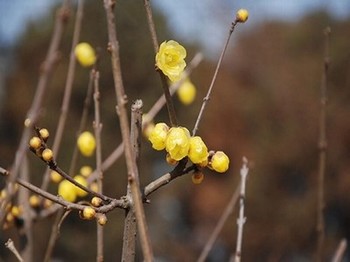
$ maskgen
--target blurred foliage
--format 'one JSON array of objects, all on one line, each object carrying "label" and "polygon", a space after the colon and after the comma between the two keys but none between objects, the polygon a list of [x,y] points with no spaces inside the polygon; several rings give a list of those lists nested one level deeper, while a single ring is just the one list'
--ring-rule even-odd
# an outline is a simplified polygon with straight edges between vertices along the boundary
[{"label": "blurred foliage", "polygon": [[[247,187],[246,214],[248,219],[244,229],[243,258],[248,261],[283,261],[303,258],[310,259],[315,248],[316,194],[318,158],[318,133],[321,77],[323,68],[324,37],[322,32],[326,26],[331,25],[331,63],[329,79],[328,136],[328,153],[326,185],[327,258],[332,255],[341,237],[349,237],[349,189],[350,126],[349,122],[350,72],[350,40],[347,35],[350,21],[341,22],[333,20],[324,13],[314,13],[295,23],[268,22],[242,34],[228,52],[199,131],[209,148],[224,150],[232,159],[231,169],[226,175],[206,171],[204,182],[199,186],[192,185],[190,176],[181,177],[152,195],[152,204],[145,206],[154,252],[161,261],[194,261],[199,254],[238,183],[242,156],[248,157],[252,166]],[[16,48],[17,66],[8,79],[8,85],[0,129],[1,148],[0,157],[2,166],[9,166],[13,160],[26,112],[29,108],[38,78],[38,70],[47,50],[53,23],[54,10],[45,20],[30,25]],[[146,112],[162,92],[159,79],[154,71],[154,55],[142,2],[117,1],[116,12],[123,78],[130,103],[137,98],[143,98]],[[104,11],[101,2],[87,0],[81,39],[100,49],[100,70],[103,157],[107,156],[121,141],[115,109],[115,95],[109,57],[106,47],[108,41]],[[73,212],[63,224],[54,255],[66,261],[91,261],[95,259],[95,223],[83,221]],[[70,51],[74,17],[73,13],[62,43],[61,60],[51,80],[40,125],[49,128],[53,137],[59,115],[64,88]],[[58,162],[63,169],[68,170],[90,72],[77,66],[70,112]],[[184,107],[174,98],[180,123],[191,130],[216,65],[211,61],[205,61],[196,69],[191,77],[198,89],[198,99],[191,107]],[[124,211],[117,210],[109,214],[105,232],[106,246],[106,261],[119,261],[121,254]],[[144,141],[142,151],[141,184],[145,185],[171,168],[165,164],[163,153],[152,151],[148,142]],[[236,213],[233,213],[207,261],[227,261],[234,249],[236,238]],[[105,175],[105,191],[107,195],[118,197],[126,192],[126,173],[123,156]],[[38,221],[35,226],[35,259],[41,261],[50,229],[50,221]],[[30,155],[32,182],[39,185],[45,167],[34,157]],[[158,37],[160,41],[174,37],[168,32],[165,18],[155,14]],[[155,122],[167,121],[167,112],[163,109]],[[81,157],[78,165],[90,163],[94,167],[94,160]],[[195,54],[196,47],[189,47],[189,60]],[[93,113],[91,108],[88,130],[92,130]],[[12,235],[16,232],[8,231],[7,235]],[[244,26],[240,25],[239,30],[244,31]],[[50,192],[56,192],[53,185]]]}]

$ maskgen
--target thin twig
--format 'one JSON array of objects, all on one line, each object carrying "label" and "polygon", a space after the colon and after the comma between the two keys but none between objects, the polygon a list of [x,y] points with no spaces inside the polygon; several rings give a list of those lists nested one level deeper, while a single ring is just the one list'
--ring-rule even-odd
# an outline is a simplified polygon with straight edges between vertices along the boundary
[{"label": "thin twig", "polygon": [[[39,117],[42,104],[51,75],[58,58],[58,51],[64,30],[63,30],[69,17],[69,0],[65,0],[63,3],[56,16],[55,25],[52,36],[50,46],[45,59],[42,65],[42,70],[40,70],[40,75],[33,101],[31,106],[28,112],[27,117],[24,123],[24,128],[20,142],[16,153],[14,162],[11,168],[11,174],[8,180],[8,185],[6,190],[8,194],[5,199],[1,202],[0,210],[4,210],[8,203],[14,193],[12,189],[12,185],[16,180],[18,176],[18,171],[20,166],[27,151],[27,144],[32,131],[32,129]],[[0,212],[0,226],[5,219],[5,212]]]},{"label": "thin twig", "polygon": [[341,240],[335,253],[333,259],[332,257],[332,262],[341,262],[344,256],[347,246],[347,241],[345,238]]},{"label": "thin twig", "polygon": [[197,261],[200,262],[204,262],[207,257],[220,233],[229,217],[232,213],[239,197],[240,189],[238,186],[232,195],[230,200],[220,218],[218,222],[210,236],[205,245]]},{"label": "thin twig", "polygon": [[329,43],[330,29],[329,27],[324,30],[325,38],[324,63],[324,68],[322,76],[321,91],[321,97],[320,101],[321,105],[320,119],[319,130],[319,163],[318,186],[317,213],[317,240],[316,261],[322,261],[324,240],[325,236],[324,213],[325,202],[324,197],[324,183],[326,168],[327,141],[326,134],[326,122],[327,118],[326,114],[327,100],[327,95],[328,73],[330,61],[329,52]]},{"label": "thin twig", "polygon": [[243,165],[240,171],[241,178],[240,193],[240,203],[239,216],[237,220],[238,229],[237,233],[237,237],[236,250],[234,258],[234,262],[239,262],[241,261],[242,251],[243,228],[246,221],[246,217],[244,215],[244,204],[246,188],[246,181],[248,174],[249,170],[247,166],[248,165],[248,161],[244,156],[243,159]]},{"label": "thin twig", "polygon": [[[69,109],[74,78],[76,65],[76,60],[74,50],[79,41],[80,34],[83,15],[84,0],[79,0],[77,9],[73,36],[69,62],[67,75],[63,99],[61,107],[61,110],[52,147],[52,150],[55,156],[57,157],[59,151],[64,130]],[[41,188],[46,191],[50,180],[50,170],[51,169],[47,168],[43,177],[43,180]]]},{"label": "thin twig", "polygon": [[146,10],[147,20],[149,27],[149,28],[151,35],[153,45],[155,53],[159,52],[158,51],[159,45],[156,32],[155,26],[153,18],[152,11],[150,3],[150,0],[144,0],[144,5]]},{"label": "thin twig", "polygon": [[13,241],[11,240],[13,239],[8,239],[8,240],[5,244],[5,245],[16,257],[20,262],[23,262],[23,260],[16,248]]},{"label": "thin twig", "polygon": [[192,136],[196,136],[195,135],[198,129],[200,121],[201,121],[203,113],[210,98],[212,91],[214,85],[217,78],[218,73],[224,57],[226,50],[230,40],[232,34],[237,24],[237,20],[234,20],[231,25],[228,35],[227,39],[224,46],[221,54],[218,61],[213,77],[207,93],[203,101],[200,111],[196,120],[196,122],[192,132]]},{"label": "thin twig", "polygon": [[[100,118],[100,102],[99,79],[99,72],[95,70],[94,75],[94,95],[95,115],[94,128],[95,132],[96,146],[96,169],[99,175],[97,180],[98,186],[98,191],[101,195],[103,192],[103,184],[102,182],[103,178],[103,174],[101,170],[102,159],[102,155],[101,136],[102,126]],[[104,243],[103,239],[104,237],[103,230],[103,226],[97,223],[97,257],[96,261],[100,262],[104,261],[103,248],[104,250]]]},{"label": "thin twig", "polygon": [[125,106],[127,102],[127,98],[124,89],[121,72],[119,52],[119,45],[116,32],[114,11],[114,2],[112,1],[104,0],[104,5],[106,13],[109,42],[109,49],[111,53],[111,59],[115,88],[117,103],[117,112],[119,116],[122,138],[124,145],[124,151],[128,173],[128,180],[130,181],[134,208],[136,214],[138,227],[140,232],[141,246],[143,253],[144,261],[153,261],[153,253],[148,235],[147,226],[145,219],[143,204],[142,205],[140,190],[136,182],[135,178],[138,177],[138,172],[137,167],[131,146],[128,114]]}]

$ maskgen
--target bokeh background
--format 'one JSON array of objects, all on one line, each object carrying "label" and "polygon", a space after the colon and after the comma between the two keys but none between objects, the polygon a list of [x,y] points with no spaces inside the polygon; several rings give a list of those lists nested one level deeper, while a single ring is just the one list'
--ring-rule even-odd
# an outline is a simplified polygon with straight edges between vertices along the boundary
[{"label": "bokeh background", "polygon": [[[333,1],[320,1],[312,0],[283,2],[275,0],[263,1],[187,1],[151,0],[159,41],[174,39],[186,46],[189,60],[198,52],[202,52],[205,59],[194,71],[191,77],[197,88],[197,100],[191,106],[184,106],[174,97],[180,124],[192,129],[215,68],[217,60],[236,10],[243,7],[251,11],[248,22],[236,28],[199,131],[210,149],[226,151],[231,159],[231,166],[227,174],[216,174],[206,170],[204,182],[198,186],[192,184],[190,176],[180,177],[150,196],[151,204],[146,206],[146,216],[157,261],[195,261],[239,182],[239,172],[243,155],[249,159],[251,167],[247,184],[246,210],[247,222],[244,227],[243,256],[244,261],[311,261],[316,247],[316,218],[320,100],[320,87],[323,68],[324,27],[331,26],[331,35],[327,127],[328,152],[325,188],[326,207],[325,212],[326,226],[325,261],[331,258],[340,240],[350,238],[350,102],[350,2],[341,0]],[[40,65],[44,58],[49,44],[56,10],[62,1],[6,1],[0,0],[0,167],[11,167],[21,134],[24,120],[36,87]],[[162,93],[161,84],[154,70],[154,55],[142,1],[117,1],[116,12],[124,83],[130,101],[142,98],[146,112]],[[101,49],[101,110],[103,126],[103,153],[104,159],[121,141],[118,123],[114,108],[116,104],[109,56],[106,50],[107,39],[106,22],[102,2],[86,0],[81,40]],[[64,222],[54,253],[56,261],[95,261],[95,223],[83,221],[73,212]],[[71,44],[75,6],[61,45],[61,58],[50,83],[40,123],[54,134],[62,100]],[[63,145],[57,159],[61,168],[68,170],[89,76],[88,69],[77,67],[72,100]],[[105,251],[106,261],[119,261],[121,256],[124,212],[119,209],[109,213],[105,233],[106,242]],[[142,187],[171,169],[165,162],[163,152],[154,152],[145,139],[142,144],[141,171]],[[208,257],[208,261],[227,261],[235,249],[237,208],[236,208]],[[105,173],[105,193],[118,198],[126,193],[126,170],[123,156]],[[35,261],[42,261],[53,218],[35,223]],[[39,186],[45,166],[29,153],[31,181]],[[17,229],[0,231],[0,260],[9,261],[13,258],[3,244],[10,236],[16,240]],[[165,108],[154,120],[168,122]],[[94,164],[93,159],[79,157],[79,165]],[[91,108],[89,128],[92,132],[93,113]],[[58,187],[52,184],[49,191],[56,193]],[[141,261],[142,257],[139,251],[136,260]]]}]

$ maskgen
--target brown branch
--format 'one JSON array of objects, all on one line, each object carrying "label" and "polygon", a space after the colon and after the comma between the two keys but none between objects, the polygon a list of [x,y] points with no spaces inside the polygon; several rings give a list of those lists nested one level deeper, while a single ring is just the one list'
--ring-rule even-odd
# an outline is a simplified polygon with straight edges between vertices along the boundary
[{"label": "brown branch", "polygon": [[117,112],[119,116],[122,138],[124,145],[124,151],[128,173],[128,179],[131,185],[131,193],[132,191],[134,209],[136,214],[138,227],[140,232],[141,246],[143,253],[144,261],[153,261],[153,253],[147,232],[144,211],[140,195],[140,191],[138,186],[135,182],[135,178],[138,177],[138,172],[133,151],[131,146],[128,114],[125,106],[127,102],[127,98],[124,89],[121,71],[119,53],[119,44],[117,38],[113,8],[115,3],[112,1],[104,0],[104,5],[106,13],[109,42],[109,49],[111,53],[111,59],[115,88],[117,103]]},{"label": "brown branch", "polygon": [[[55,26],[52,36],[50,46],[45,59],[42,65],[42,70],[40,70],[40,75],[33,101],[27,115],[27,117],[24,123],[24,129],[22,135],[16,154],[14,162],[11,168],[11,174],[8,180],[8,185],[6,190],[8,194],[5,199],[1,202],[0,210],[4,210],[15,192],[12,189],[12,184],[17,180],[19,168],[22,162],[27,149],[27,145],[32,129],[40,114],[40,110],[42,106],[43,99],[45,95],[48,83],[58,58],[58,49],[63,34],[63,30],[69,17],[69,1],[65,0],[56,15]],[[5,212],[0,212],[0,225],[2,224],[5,217]]]},{"label": "brown branch", "polygon": [[326,168],[327,139],[326,136],[326,122],[327,118],[326,114],[327,100],[327,93],[328,73],[330,61],[329,54],[329,43],[330,29],[329,27],[324,30],[325,38],[324,63],[324,68],[322,76],[321,91],[321,97],[320,101],[321,105],[320,119],[319,130],[319,163],[318,186],[317,211],[317,240],[316,261],[322,261],[323,253],[323,249],[325,234],[324,209],[325,205],[324,194],[324,183]]},{"label": "brown branch", "polygon": [[[132,205],[130,208],[126,210],[126,217],[124,223],[123,247],[122,252],[122,261],[135,261],[136,246],[137,226],[136,221],[136,217],[134,209]],[[140,138],[141,138],[142,120],[142,102],[139,100],[134,103],[132,107],[131,118],[131,141],[136,163],[139,168],[140,147],[141,143]],[[127,192],[127,198],[132,198],[132,195],[130,181],[128,181]],[[137,185],[139,186],[139,181],[137,181]]]},{"label": "brown branch", "polygon": [[[95,70],[94,75],[94,95],[95,115],[94,128],[95,132],[96,146],[96,169],[99,175],[97,180],[98,186],[98,192],[102,194],[103,192],[103,184],[102,182],[103,178],[103,174],[101,170],[102,159],[102,155],[101,136],[102,126],[100,118],[100,105],[99,76],[99,72]],[[103,248],[104,250],[103,231],[103,226],[97,223],[97,256],[96,261],[100,262],[104,261]]]},{"label": "brown branch", "polygon": [[149,28],[151,35],[153,45],[155,53],[159,52],[158,51],[159,45],[156,32],[155,26],[153,18],[152,11],[150,3],[150,0],[144,0],[144,5],[146,10],[147,20],[149,27]]},{"label": "brown branch", "polygon": [[205,109],[207,104],[210,99],[213,87],[217,78],[218,73],[222,63],[226,50],[230,40],[232,34],[237,24],[237,20],[234,20],[231,25],[231,27],[229,31],[228,36],[217,64],[212,80],[208,89],[208,91],[203,101],[200,111],[196,120],[196,122],[192,132],[192,136],[195,136],[197,131]]}]

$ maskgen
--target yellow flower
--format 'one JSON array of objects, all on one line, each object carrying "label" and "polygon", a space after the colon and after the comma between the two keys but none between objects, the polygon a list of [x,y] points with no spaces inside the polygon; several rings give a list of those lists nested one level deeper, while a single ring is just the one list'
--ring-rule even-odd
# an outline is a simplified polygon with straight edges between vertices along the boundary
[{"label": "yellow flower", "polygon": [[191,104],[194,100],[196,95],[196,88],[192,82],[188,79],[186,79],[177,91],[177,94],[179,99],[183,104],[187,105]]},{"label": "yellow flower", "polygon": [[91,156],[94,152],[96,146],[96,142],[94,137],[93,134],[87,131],[85,131],[79,136],[77,141],[78,147],[81,153],[85,156]]},{"label": "yellow flower", "polygon": [[210,165],[212,169],[216,171],[216,172],[223,173],[227,171],[229,167],[229,163],[230,161],[228,157],[225,153],[221,151],[218,151],[212,156]]},{"label": "yellow flower", "polygon": [[177,42],[172,40],[168,41],[165,41],[160,45],[158,53],[156,55],[156,66],[162,71],[164,75],[168,76],[171,81],[175,81],[179,80],[182,73],[186,65],[185,58],[187,54],[186,49]]},{"label": "yellow flower", "polygon": [[207,147],[201,138],[202,137],[196,136],[190,138],[190,145],[188,155],[189,159],[195,164],[199,164],[205,162],[207,159],[209,155]]},{"label": "yellow flower", "polygon": [[96,57],[94,49],[87,43],[84,42],[80,43],[76,46],[74,51],[75,53],[75,55],[80,64],[84,67],[88,67],[94,64],[96,60]]},{"label": "yellow flower", "polygon": [[173,127],[169,130],[168,135],[166,141],[166,150],[169,154],[171,158],[177,161],[181,160],[182,159],[188,155],[188,153],[190,145],[190,135],[189,130],[183,127]]},{"label": "yellow flower", "polygon": [[242,23],[246,22],[248,20],[249,12],[245,9],[239,9],[236,14],[236,20],[237,22]]},{"label": "yellow flower", "polygon": [[[80,175],[76,175],[74,178],[75,181],[84,186],[87,187],[88,185],[87,181],[84,176]],[[82,197],[86,196],[88,193],[84,190],[76,186],[74,186],[74,189],[77,196]]]},{"label": "yellow flower", "polygon": [[77,197],[75,189],[75,187],[72,183],[67,180],[64,180],[59,184],[58,189],[58,194],[65,200],[70,202],[74,202],[75,201]]},{"label": "yellow flower", "polygon": [[150,133],[148,138],[151,143],[152,143],[152,147],[157,150],[162,150],[165,148],[165,144],[169,128],[165,123],[157,123]]}]

